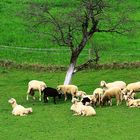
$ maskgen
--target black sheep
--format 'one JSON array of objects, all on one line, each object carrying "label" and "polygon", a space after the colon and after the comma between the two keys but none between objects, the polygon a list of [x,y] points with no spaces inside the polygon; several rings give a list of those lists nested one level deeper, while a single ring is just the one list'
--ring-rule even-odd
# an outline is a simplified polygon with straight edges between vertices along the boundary
[{"label": "black sheep", "polygon": [[82,105],[86,105],[86,103],[90,103],[91,101],[88,97],[84,97],[81,102],[84,104]]},{"label": "black sheep", "polygon": [[44,101],[45,103],[49,101],[48,100],[47,98],[49,97],[53,97],[54,98],[54,102],[56,105],[56,100],[55,99],[57,95],[59,99],[61,98],[61,94],[55,89],[50,87],[46,87],[43,91],[44,97]]}]

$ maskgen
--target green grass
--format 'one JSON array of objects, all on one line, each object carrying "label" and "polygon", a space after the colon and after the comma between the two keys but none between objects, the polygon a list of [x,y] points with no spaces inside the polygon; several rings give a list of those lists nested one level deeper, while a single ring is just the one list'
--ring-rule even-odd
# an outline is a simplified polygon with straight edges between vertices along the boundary
[{"label": "green grass", "polygon": [[[70,54],[69,52],[65,53],[62,48],[50,41],[48,37],[41,36],[35,33],[31,33],[25,25],[26,21],[21,15],[28,5],[28,1],[26,0],[21,1],[15,0],[4,0],[0,2],[0,17],[1,21],[0,40],[0,45],[5,45],[10,46],[12,49],[4,49],[0,46],[0,59],[11,60],[15,61],[17,63],[32,63],[48,65],[52,64],[53,65],[69,65],[69,60]],[[100,59],[100,63],[104,63],[121,62],[130,62],[139,61],[140,51],[139,47],[140,45],[140,37],[139,27],[136,27],[134,32],[127,36],[119,35],[113,34],[115,35],[104,33],[97,33],[94,35],[93,42],[95,46],[103,48],[103,49],[99,51]],[[126,2],[122,3],[121,8],[116,8],[109,14],[114,14],[115,12],[120,10],[125,9],[130,5],[136,10],[134,10],[128,14],[134,20],[138,22],[140,17],[139,10],[140,10],[139,6],[140,2],[136,0],[127,0]],[[57,0],[48,0],[53,6],[55,1],[55,7],[51,9],[53,13],[59,13],[58,11],[67,12],[67,9],[71,10],[74,6],[75,2],[74,0],[67,1]],[[42,53],[42,51],[20,50],[11,47],[17,47],[38,48],[58,48],[63,50],[58,52],[56,55],[55,52],[51,52],[46,51]],[[87,60],[89,57],[87,49],[81,53],[81,54],[78,60],[78,64],[82,63]],[[34,2],[44,2],[44,0],[34,0]],[[64,4],[65,2],[66,8],[62,8],[62,4]],[[90,48],[91,46],[89,43],[85,48]]]},{"label": "green grass", "polygon": [[[91,139],[100,140],[106,140],[110,139],[117,140],[139,140],[140,136],[139,129],[140,129],[139,120],[140,112],[138,108],[127,108],[124,102],[119,106],[115,106],[115,100],[112,107],[106,106],[101,108],[97,106],[95,109],[98,114],[94,117],[89,117],[73,116],[70,110],[71,103],[69,99],[66,103],[62,99],[57,101],[56,105],[53,104],[53,100],[51,98],[48,104],[38,101],[38,93],[36,93],[36,99],[34,102],[30,97],[30,101],[26,102],[27,83],[33,79],[44,80],[48,86],[55,87],[64,82],[65,72],[44,72],[40,71],[36,72],[27,70],[8,69],[0,67],[0,123],[1,131],[0,140],[29,140],[27,139],[35,140],[43,140],[47,139],[52,140],[87,140]],[[21,50],[13,47],[40,48],[61,48],[56,45],[47,38],[38,35],[34,33],[30,33],[25,25],[25,22],[20,15],[25,9],[29,1],[27,0],[2,0],[0,3],[0,17],[1,21],[0,34],[0,59],[7,60],[11,60],[17,63],[52,65],[63,65],[68,66],[70,54],[62,48],[58,53],[45,51]],[[93,42],[95,46],[103,48],[99,53],[100,55],[100,63],[125,62],[134,62],[139,61],[140,48],[139,50],[140,42],[140,35],[139,28],[136,28],[135,32],[130,34],[129,36],[125,36],[117,35],[113,36],[110,34],[95,34]],[[72,83],[78,86],[79,90],[86,91],[88,94],[92,94],[93,90],[98,87],[101,80],[109,82],[116,80],[124,80],[127,84],[132,82],[139,81],[140,69],[121,69],[111,70],[89,70],[76,73],[73,78]],[[16,117],[11,114],[12,109],[8,101],[11,97],[15,98],[18,103],[26,107],[33,107],[33,113],[25,117]],[[137,21],[140,17],[140,10],[139,6],[140,2],[137,0],[127,0],[126,4],[134,7],[137,9],[128,16]],[[74,0],[65,1],[59,0],[49,0],[50,3],[55,1],[56,7],[51,11],[55,13],[62,9],[61,4],[66,3],[68,9],[71,9],[75,2]],[[83,62],[89,58],[88,50],[84,50],[81,54],[78,60],[78,64]],[[121,9],[115,8],[114,12],[117,10],[125,9],[126,5],[123,3]],[[10,46],[10,48],[2,48],[1,45]],[[44,2],[44,0],[32,0],[38,2]],[[90,43],[85,48],[91,48]],[[136,96],[139,98],[140,94]]]},{"label": "green grass", "polygon": [[[91,139],[102,140],[102,139],[106,140],[110,139],[117,140],[129,140],[133,139],[138,140],[140,139],[140,135],[139,130],[140,129],[139,120],[140,110],[136,108],[128,108],[124,103],[117,107],[114,100],[112,107],[106,106],[101,108],[97,106],[95,109],[98,114],[94,117],[89,117],[73,116],[70,110],[71,103],[70,99],[64,103],[63,99],[59,100],[57,98],[57,104],[55,105],[53,104],[53,100],[50,98],[48,105],[38,101],[38,93],[36,93],[36,99],[34,102],[30,97],[30,101],[26,101],[27,84],[29,80],[36,79],[45,81],[48,86],[55,87],[63,82],[65,74],[64,72],[57,72],[53,73],[40,71],[36,72],[25,70],[19,70],[0,68],[0,93],[1,97],[0,102],[0,120],[1,132],[0,139],[5,140],[20,140],[24,139],[41,140],[47,139],[52,140],[87,140]],[[123,80],[127,83],[138,81],[140,73],[140,69],[124,69],[122,70],[110,70],[92,71],[92,70],[80,72],[74,75],[72,83],[78,86],[80,90],[85,90],[88,94],[92,94],[93,90],[98,87],[100,80],[105,80],[109,82],[116,80]],[[11,112],[12,110],[11,105],[7,102],[11,97],[15,98],[18,103],[26,107],[33,107],[33,113],[25,117],[20,117],[12,116]],[[138,94],[137,97],[140,97]]]}]

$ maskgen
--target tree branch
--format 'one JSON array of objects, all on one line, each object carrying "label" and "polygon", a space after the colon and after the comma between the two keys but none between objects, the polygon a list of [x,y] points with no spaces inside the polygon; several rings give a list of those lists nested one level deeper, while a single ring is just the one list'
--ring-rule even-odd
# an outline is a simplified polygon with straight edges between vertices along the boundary
[{"label": "tree branch", "polygon": [[75,74],[75,73],[84,69],[88,67],[88,65],[89,67],[91,63],[96,62],[97,62],[97,58],[93,58],[95,59],[90,59],[84,63],[80,65],[75,67],[73,74]]},{"label": "tree branch", "polygon": [[113,29],[96,29],[96,32],[104,32],[115,33],[119,34],[124,35],[124,34],[126,30],[124,31],[120,31],[116,29],[112,28]]}]

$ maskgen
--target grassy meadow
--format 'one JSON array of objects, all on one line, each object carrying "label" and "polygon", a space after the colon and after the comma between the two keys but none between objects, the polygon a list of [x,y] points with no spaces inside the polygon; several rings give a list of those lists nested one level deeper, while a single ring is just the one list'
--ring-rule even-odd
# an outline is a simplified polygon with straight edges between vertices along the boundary
[{"label": "grassy meadow", "polygon": [[[101,107],[103,108],[97,107],[95,108],[97,115],[92,117],[73,116],[70,110],[71,103],[69,96],[69,100],[65,102],[63,97],[61,100],[57,99],[57,105],[54,104],[51,97],[49,101],[46,105],[42,102],[38,101],[38,93],[36,93],[36,99],[37,100],[33,101],[31,97],[29,101],[26,101],[26,97],[27,85],[28,81],[32,79],[38,79],[42,80],[46,82],[48,86],[55,87],[63,82],[64,76],[65,76],[64,72],[57,72],[53,73],[47,72],[37,72],[25,70],[8,69],[4,68],[0,68],[0,89],[1,98],[0,103],[1,107],[0,112],[0,118],[1,132],[0,139],[7,140],[20,140],[24,139],[41,140],[47,139],[52,140],[80,140],[78,139],[87,140],[93,139],[100,140],[104,139],[106,140],[111,139],[116,140],[120,139],[125,140],[129,140],[133,139],[138,140],[140,139],[140,135],[139,131],[140,127],[139,122],[140,109],[136,108],[128,108],[124,102],[117,107],[114,100],[112,107],[107,106]],[[92,94],[93,90],[97,87],[99,87],[99,82],[103,79],[107,81],[119,80],[123,80],[127,83],[132,82],[139,80],[140,69],[133,69],[135,70],[127,69],[121,70],[111,70],[91,71],[93,70],[78,72],[73,78],[73,84],[77,85],[80,90],[85,90],[88,94]],[[18,103],[26,107],[33,107],[33,113],[25,117],[13,116],[11,114],[12,109],[7,100],[14,96]],[[140,97],[138,94],[137,97]]]},{"label": "grassy meadow", "polygon": [[[28,26],[26,18],[22,15],[27,9],[29,5],[30,1],[26,0],[2,0],[0,3],[0,17],[1,21],[0,34],[0,59],[16,61],[14,62],[19,63],[28,63],[50,65],[63,65],[67,66],[69,62],[70,55],[70,51],[65,51],[66,47],[61,47],[51,42],[49,36],[42,36],[34,32],[31,32]],[[139,26],[136,26],[134,32],[133,32],[126,36],[122,35],[106,33],[97,33],[94,35],[93,42],[94,46],[101,48],[99,52],[100,58],[100,63],[124,62],[132,62],[139,61],[140,53],[139,45],[140,43],[140,37]],[[138,23],[140,17],[139,10],[139,6],[140,2],[136,0],[128,0],[123,2],[122,3],[121,8],[114,9],[114,13],[119,10],[124,9],[130,6],[134,10],[128,13],[130,18]],[[48,0],[48,3],[55,5],[52,9],[52,13],[58,14],[58,17],[60,11],[65,12],[71,9],[76,5],[74,0],[65,1],[59,0]],[[78,60],[78,64],[82,63],[89,59],[89,53],[88,49],[91,48],[91,44],[89,42],[81,54]],[[55,49],[59,49],[50,51],[46,50],[44,51],[40,50],[24,49],[25,48],[33,48],[48,49],[48,48]],[[44,3],[44,0],[33,0],[32,2]],[[66,8],[64,8],[60,5],[65,4]],[[5,47],[2,46],[9,46]]]},{"label": "grassy meadow", "polygon": [[[46,82],[47,86],[54,87],[54,88],[58,85],[63,83],[65,75],[65,71],[57,71],[53,72],[27,69],[19,69],[0,67],[0,127],[1,125],[0,134],[0,140],[46,140],[44,139],[52,140],[88,140],[92,139],[97,140],[110,140],[108,139],[117,140],[140,140],[140,134],[139,132],[140,128],[140,108],[128,108],[124,101],[118,108],[115,104],[115,100],[113,100],[113,106],[111,107],[107,106],[95,108],[97,115],[93,117],[72,116],[74,115],[70,110],[71,102],[70,98],[65,103],[64,98],[58,99],[56,106],[51,98],[47,104],[38,101],[38,93],[36,93],[36,99],[35,101],[30,98],[29,101],[26,101],[27,83],[33,79],[42,80]],[[1,0],[0,3],[0,60],[8,60],[13,61],[18,64],[30,64],[50,66],[58,65],[59,66],[69,66],[70,51],[53,43],[48,38],[29,31],[28,27],[25,20],[21,15],[29,5],[30,0]],[[115,35],[104,33],[95,34],[93,40],[93,44],[101,49],[99,50],[100,59],[99,63],[126,62],[140,62],[140,34],[139,27],[136,27],[134,32],[126,36],[114,34]],[[88,94],[92,94],[93,90],[98,87],[101,80],[109,82],[117,80],[124,80],[127,84],[132,82],[139,81],[140,68],[132,68],[130,69],[121,69],[87,70],[76,73],[73,77],[72,83],[78,86],[79,90],[83,90]],[[20,104],[26,107],[33,107],[33,113],[25,117],[13,116],[11,113],[12,109],[8,101],[11,97],[15,98],[18,104]],[[140,16],[140,1],[136,0],[125,0],[120,9],[124,9],[128,6],[132,6],[137,10],[130,11],[130,17],[137,22],[139,22]],[[75,4],[75,0],[48,0],[49,3],[55,4],[55,8],[52,9],[52,12],[57,13],[61,10],[67,11],[67,7],[69,9],[73,8]],[[91,48],[91,44],[89,43],[82,52],[78,60],[78,65],[89,59],[89,49]],[[46,0],[33,0],[31,1],[41,3]],[[64,10],[61,6],[64,2],[66,6]],[[139,93],[136,98],[140,98]],[[115,8],[114,12],[119,9]]]}]

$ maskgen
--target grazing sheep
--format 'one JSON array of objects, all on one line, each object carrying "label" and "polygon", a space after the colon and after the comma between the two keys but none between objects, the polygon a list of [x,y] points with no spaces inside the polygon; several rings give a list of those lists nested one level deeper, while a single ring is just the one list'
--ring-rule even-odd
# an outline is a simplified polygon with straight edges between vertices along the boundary
[{"label": "grazing sheep", "polygon": [[109,102],[111,107],[112,104],[112,98],[115,97],[117,102],[117,107],[122,100],[122,92],[120,88],[116,87],[112,87],[112,88],[107,89],[104,94],[101,100],[101,101],[103,105],[107,102]]},{"label": "grazing sheep", "polygon": [[96,115],[96,113],[93,107],[89,106],[86,106],[81,103],[83,102],[78,102],[78,100],[74,98],[73,97],[72,102],[73,103],[70,109],[71,110],[75,112],[74,116],[75,115],[89,116]]},{"label": "grazing sheep", "polygon": [[130,92],[126,93],[127,92],[122,91],[123,99],[124,100],[126,101],[128,98],[133,99],[134,99],[134,98],[136,94],[135,92],[131,92],[130,94]]},{"label": "grazing sheep", "polygon": [[67,95],[69,92],[72,96],[73,99],[75,97],[77,92],[78,92],[78,87],[74,85],[61,85],[57,86],[58,93],[59,92],[61,93],[64,94],[65,98],[65,102],[67,99]]},{"label": "grazing sheep", "polygon": [[116,81],[109,83],[104,82],[106,81],[101,81],[100,84],[101,87],[107,89],[114,87],[119,87],[117,88],[124,89],[126,87],[126,83],[122,81]]},{"label": "grazing sheep", "polygon": [[91,101],[89,97],[83,97],[81,101],[83,105],[90,105],[91,103]]},{"label": "grazing sheep", "polygon": [[9,99],[8,102],[12,105],[13,111],[12,109],[12,114],[18,116],[18,115],[21,116],[26,116],[28,114],[33,112],[32,108],[25,108],[22,106],[17,104],[16,100],[13,98]]},{"label": "grazing sheep", "polygon": [[56,104],[56,100],[55,99],[57,95],[59,99],[61,98],[61,94],[55,89],[50,87],[46,87],[43,91],[44,95],[44,101],[45,103],[49,101],[48,100],[47,98],[49,97],[53,97],[54,101],[55,105]]},{"label": "grazing sheep", "polygon": [[122,91],[126,94],[131,94],[131,93],[140,91],[140,82],[134,82],[136,83],[131,83],[127,85],[125,89]]},{"label": "grazing sheep", "polygon": [[76,95],[74,96],[77,97],[79,99],[80,98],[84,98],[82,97],[86,96],[86,92],[82,91],[77,91]]},{"label": "grazing sheep", "polygon": [[94,95],[88,95],[84,96],[81,100],[81,101],[83,104],[84,105],[95,105],[96,101],[96,97],[95,99]]},{"label": "grazing sheep", "polygon": [[130,99],[134,100],[135,93],[133,92],[130,94],[126,94],[122,93],[124,94],[123,97],[123,98],[126,102],[126,106],[128,106],[128,100]]},{"label": "grazing sheep", "polygon": [[29,82],[28,85],[27,95],[26,99],[28,100],[28,96],[29,94],[34,97],[32,98],[35,99],[34,95],[34,91],[38,90],[39,92],[39,101],[41,101],[41,93],[44,88],[47,87],[45,83],[43,81],[33,80]]},{"label": "grazing sheep", "polygon": [[99,105],[101,105],[101,99],[104,94],[104,90],[101,88],[97,88],[93,91],[93,95],[96,99],[96,101],[95,106],[98,102]]}]

